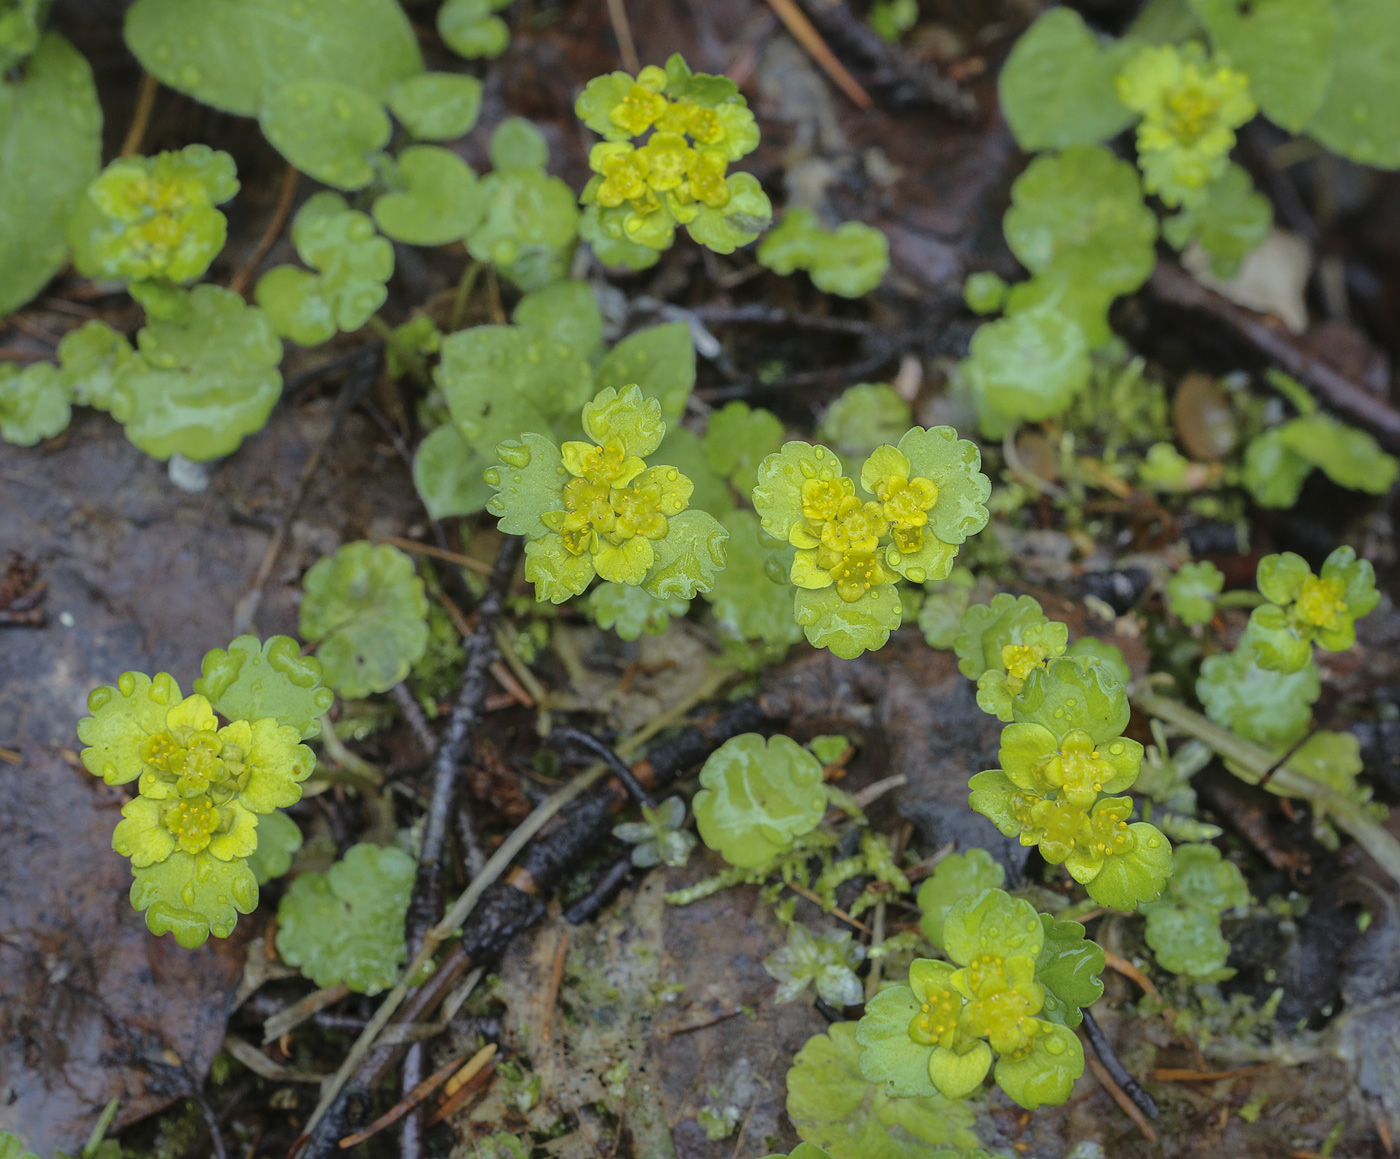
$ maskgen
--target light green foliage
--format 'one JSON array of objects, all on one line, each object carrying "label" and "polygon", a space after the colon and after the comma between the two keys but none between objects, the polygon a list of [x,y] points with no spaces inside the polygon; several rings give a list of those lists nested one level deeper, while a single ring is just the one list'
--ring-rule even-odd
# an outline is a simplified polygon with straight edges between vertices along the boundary
[{"label": "light green foliage", "polygon": [[464,439],[456,427],[450,422],[430,432],[419,446],[412,463],[415,487],[432,517],[438,519],[474,512],[484,507],[491,494],[491,488],[483,480],[483,473],[492,461]]},{"label": "light green foliage", "polygon": [[786,210],[777,226],[763,239],[756,252],[757,262],[782,275],[788,275],[799,269],[806,271],[817,288],[846,298],[859,298],[879,285],[889,265],[888,240],[879,229],[859,222],[844,222],[833,230],[825,228],[811,209],[794,207]]},{"label": "light green foliage", "polygon": [[399,82],[389,91],[387,102],[389,109],[415,139],[434,141],[457,139],[470,131],[478,119],[482,98],[481,82],[474,77],[452,73],[433,72],[411,77]]},{"label": "light green foliage", "polygon": [[786,944],[763,960],[764,969],[779,984],[775,997],[778,1003],[791,1002],[802,996],[809,984],[814,983],[817,995],[821,1000],[838,1009],[862,1004],[864,997],[863,985],[853,971],[865,957],[865,947],[853,941],[850,930],[829,930],[817,937],[798,921],[789,924]]},{"label": "light green foliage", "polygon": [[[1080,999],[1094,1000],[1102,992],[1091,973],[1075,966],[1103,966],[1102,954],[1081,955],[1075,942],[1047,938],[1047,928],[1033,906],[994,888],[961,899],[948,911],[942,932],[949,962],[917,958],[911,966],[907,985],[889,987],[869,1002],[857,1029],[862,1074],[896,1097],[924,1097],[936,1091],[949,1098],[963,1098],[978,1089],[995,1061],[995,1082],[1026,1110],[1064,1102],[1084,1067],[1082,1048],[1063,1016],[1071,1009],[1078,1016]],[[1058,953],[1043,954],[1048,944],[1058,950],[1062,945],[1075,958],[1056,974]],[[1057,1008],[1047,1006],[1047,991],[1053,988],[1051,976],[1069,984],[1056,992]]]},{"label": "light green foliage", "polygon": [[1206,186],[1203,199],[1184,208],[1163,222],[1163,236],[1178,250],[1184,249],[1195,240],[1211,255],[1213,272],[1220,277],[1230,277],[1237,273],[1242,260],[1261,243],[1271,230],[1273,223],[1272,207],[1268,199],[1256,191],[1249,173],[1232,161],[1222,174]]},{"label": "light green foliage", "polygon": [[413,663],[422,656],[428,643],[427,604],[423,583],[415,573],[412,559],[395,547],[358,541],[340,547],[334,555],[320,559],[305,575],[303,583],[305,593],[299,613],[299,632],[304,639],[318,643],[317,656],[328,684],[349,699],[387,691],[406,677]]},{"label": "light green foliage", "polygon": [[128,11],[124,30],[127,43],[146,69],[167,85],[213,107],[245,117],[257,117],[266,99],[283,86],[309,80],[333,81],[355,86],[382,100],[395,83],[421,72],[424,66],[409,21],[396,0],[307,0],[294,9],[279,0],[138,0]]},{"label": "light green foliage", "polygon": [[1207,657],[1202,663],[1196,693],[1210,718],[1251,741],[1273,748],[1288,748],[1306,733],[1311,717],[1311,706],[1320,696],[1320,677],[1316,664],[1311,661],[1295,672],[1274,671],[1262,668],[1247,640],[1234,652]]},{"label": "light green foliage", "polygon": [[322,684],[322,666],[317,659],[301,656],[298,641],[286,636],[274,636],[263,642],[247,634],[232,641],[226,649],[214,648],[203,657],[202,674],[193,684],[193,691],[208,698],[215,711],[230,719],[260,719],[269,717],[295,728],[304,739],[318,736],[321,730],[320,718],[330,709],[334,694]]},{"label": "light green foliage", "polygon": [[1257,108],[1250,94],[1247,75],[1218,61],[1208,60],[1199,43],[1190,40],[1183,46],[1163,45],[1140,48],[1127,62],[1115,85],[1121,102],[1142,117],[1137,130],[1138,163],[1143,173],[1145,188],[1171,207],[1196,204],[1204,199],[1206,188],[1226,171],[1230,151],[1235,143],[1235,129],[1253,117]]},{"label": "light green foliage", "polygon": [[[1400,474],[1400,462],[1382,450],[1370,434],[1347,425],[1322,412],[1314,410],[1255,436],[1246,449],[1242,481],[1259,505],[1276,509],[1293,506],[1309,473],[1316,466],[1340,486],[1373,494],[1385,494]],[[1289,392],[1291,399],[1306,398],[1306,392],[1285,375],[1271,375],[1273,381],[1283,380],[1297,389]]]},{"label": "light green foliage", "polygon": [[1091,347],[1102,347],[1110,337],[1106,311],[1117,296],[1135,291],[1146,279],[1155,263],[1156,218],[1144,203],[1136,169],[1100,144],[1067,147],[1061,154],[1038,156],[1012,185],[1012,204],[1004,218],[1004,234],[1015,256],[1035,275],[1031,281],[1013,287],[1006,304],[1009,314],[1047,302],[1080,325]]},{"label": "light green foliage", "polygon": [[1081,325],[1052,305],[1041,305],[980,326],[971,340],[969,356],[959,366],[976,408],[980,430],[989,438],[999,438],[1022,421],[1037,422],[1063,412],[1088,385],[1091,371],[1088,343]]},{"label": "light green foliage", "polygon": [[1334,550],[1324,562],[1320,575],[1314,575],[1305,560],[1291,552],[1266,556],[1260,562],[1257,574],[1258,589],[1268,602],[1253,611],[1245,637],[1259,667],[1287,673],[1297,672],[1312,661],[1312,643],[1330,651],[1346,651],[1356,642],[1355,621],[1369,614],[1379,601],[1373,566],[1368,560],[1358,560],[1354,549],[1344,545]]},{"label": "light green foliage", "polygon": [[891,1098],[880,1084],[868,1083],[860,1069],[861,1048],[856,1038],[857,1023],[844,1022],[831,1025],[826,1033],[810,1038],[795,1058],[786,1078],[787,1112],[800,1137],[807,1141],[790,1153],[790,1159],[819,1159],[825,1153],[832,1159],[952,1159],[977,1145],[971,1108],[959,1100],[948,1100],[935,1091],[914,1098]]},{"label": "light green foliage", "polygon": [[36,363],[23,368],[12,362],[0,363],[0,438],[18,446],[31,446],[66,429],[71,415],[71,389],[55,366],[49,363]]},{"label": "light green foliage", "polygon": [[392,135],[391,122],[380,100],[353,84],[323,79],[308,79],[286,83],[266,97],[258,115],[266,139],[294,166],[321,182],[346,191],[362,189],[373,181],[377,157]]},{"label": "light green foliage", "polygon": [[708,847],[719,851],[728,863],[739,868],[760,868],[771,864],[798,838],[812,831],[824,816],[827,800],[822,767],[813,755],[786,736],[776,735],[767,740],[750,732],[728,740],[707,759],[699,775],[702,788],[692,801],[700,836]]},{"label": "light green foliage", "polygon": [[593,589],[588,598],[588,608],[599,628],[615,630],[620,639],[633,642],[644,633],[654,636],[663,635],[672,618],[684,616],[689,608],[688,601],[675,596],[659,599],[638,586],[606,582]]},{"label": "light green foliage", "polygon": [[1003,730],[999,755],[1002,768],[977,774],[971,781],[970,806],[990,819],[1006,837],[1017,837],[1024,846],[1036,845],[1048,863],[1063,865],[1098,904],[1128,911],[1159,896],[1171,868],[1171,846],[1159,831],[1146,822],[1128,823],[1133,810],[1131,798],[1116,796],[1132,786],[1143,760],[1143,746],[1121,734],[1129,719],[1129,705],[1123,683],[1103,665],[1086,665],[1064,658],[1031,670],[1013,704],[1014,722]]},{"label": "light green foliage", "polygon": [[694,488],[690,504],[719,518],[736,509],[735,497],[727,481],[710,466],[704,439],[684,427],[668,425],[667,434],[657,452],[658,458],[675,466],[684,474],[691,478]]},{"label": "light green foliage", "polygon": [[849,387],[827,408],[816,431],[816,437],[842,454],[862,459],[882,444],[896,442],[912,423],[912,408],[889,384],[862,383]]},{"label": "light green foliage", "polygon": [[[1373,790],[1358,783],[1357,777],[1363,770],[1359,742],[1353,734],[1319,730],[1306,739],[1288,759],[1288,765],[1314,780],[1329,787],[1356,804],[1366,806],[1370,804]],[[1323,808],[1314,808],[1313,835],[1324,846],[1334,851],[1340,847],[1339,838],[1327,819]],[[1289,751],[1281,747],[1275,750],[1275,756],[1281,761]],[[1265,787],[1274,792],[1282,793],[1271,780]]]},{"label": "light green foliage", "polygon": [[591,442],[567,441],[561,449],[535,433],[496,447],[502,466],[490,468],[485,478],[497,490],[487,509],[499,517],[502,530],[527,536],[525,577],[535,583],[538,599],[559,603],[583,593],[596,575],[609,582],[640,586],[660,600],[676,596],[688,599],[713,586],[716,573],[723,568],[726,532],[711,515],[688,507],[692,483],[672,466],[647,466],[645,458],[658,448],[666,429],[659,404],[632,385],[620,392],[608,386],[582,407],[583,428]]},{"label": "light green foliage", "polygon": [[854,748],[847,737],[836,734],[814,736],[808,743],[808,747],[824,766],[834,765]]},{"label": "light green foliage", "polygon": [[1126,685],[1132,678],[1131,670],[1120,648],[1111,642],[1092,636],[1085,636],[1074,642],[1066,649],[1064,656],[1086,667],[1101,667],[1106,677]]},{"label": "light green foliage", "polygon": [[474,226],[465,241],[473,259],[493,264],[501,274],[525,291],[537,290],[562,277],[577,233],[579,216],[571,188],[561,180],[543,172],[548,157],[543,137],[532,124],[519,118],[506,118],[494,131],[489,148],[494,170],[481,179],[478,188],[478,204],[484,208],[480,224]]},{"label": "light green foliage", "polygon": [[948,913],[956,903],[964,898],[977,896],[985,890],[1002,887],[1005,880],[1005,871],[984,848],[972,847],[964,853],[954,853],[939,861],[933,872],[921,885],[916,899],[921,912],[920,927],[924,935],[935,948],[944,950],[943,927]]},{"label": "light green foliage", "polygon": [[954,567],[945,580],[926,583],[924,598],[918,611],[918,624],[929,647],[951,651],[961,630],[962,616],[972,602],[977,581],[968,569],[959,565]]},{"label": "light green foliage", "polygon": [[883,645],[900,620],[902,610],[894,583],[898,576],[915,583],[946,578],[963,540],[985,527],[990,484],[980,469],[980,455],[974,443],[959,439],[952,427],[913,428],[895,446],[878,446],[861,469],[861,487],[874,501],[857,498],[854,481],[842,474],[840,460],[826,448],[794,440],[763,461],[752,497],[764,531],[796,548],[788,577],[796,587],[794,614],[810,642],[846,659]]},{"label": "light green foliage", "polygon": [[303,838],[299,827],[287,814],[277,811],[260,818],[257,832],[258,844],[248,858],[248,865],[260,887],[285,874],[291,866],[293,856],[302,846]]},{"label": "light green foliage", "polygon": [[1114,80],[1136,47],[1130,39],[1104,43],[1072,8],[1054,8],[1043,13],[1016,43],[999,76],[998,89],[1002,110],[1021,148],[1026,151],[1092,144],[1110,139],[1132,122],[1133,114],[1118,100]]},{"label": "light green foliage", "polygon": [[1012,702],[1022,689],[1030,673],[1063,654],[1067,646],[1068,630],[1065,625],[1047,620],[1038,602],[1031,597],[999,593],[987,604],[972,605],[963,613],[959,632],[952,643],[962,674],[978,682],[978,707],[1004,721],[1012,720]]},{"label": "light green foliage", "polygon": [[614,826],[612,832],[617,839],[633,846],[631,853],[632,864],[640,868],[648,868],[661,864],[674,867],[685,866],[697,839],[683,828],[686,817],[686,805],[681,797],[669,797],[654,808],[642,806],[643,822],[625,822]]},{"label": "light green foliage", "polygon": [[311,273],[287,264],[270,269],[258,282],[254,298],[278,333],[304,346],[320,345],[340,331],[357,331],[379,309],[388,294],[385,285],[395,269],[392,244],[377,235],[369,215],[350,209],[337,193],[325,192],[314,195],[298,210],[290,233],[300,259],[317,272]]},{"label": "light green foliage", "polygon": [[[147,925],[156,935],[172,931],[180,946],[195,948],[210,936],[229,936],[239,913],[250,913],[257,903],[257,882],[248,862],[258,843],[258,818],[296,802],[316,760],[297,729],[270,715],[251,719],[235,715],[221,728],[205,695],[182,696],[173,677],[127,672],[112,686],[99,687],[88,698],[89,715],[77,723],[84,767],[111,785],[138,782],[138,795],[125,804],[113,835],[113,849],[133,861],[132,905],[147,912]],[[266,702],[282,702],[275,693]]]},{"label": "light green foliage", "polygon": [[[1307,132],[1327,147],[1358,163],[1389,169],[1400,167],[1400,79],[1392,65],[1400,51],[1400,10],[1386,0],[1333,0],[1331,7],[1336,19],[1327,85],[1321,103],[1306,126]],[[1312,34],[1310,25],[1295,31],[1297,38]]]},{"label": "light green foliage", "polygon": [[1241,872],[1233,863],[1222,859],[1220,851],[1210,844],[1179,845],[1173,855],[1175,870],[1162,900],[1142,907],[1146,917],[1145,938],[1164,970],[1207,980],[1221,980],[1234,972],[1222,970],[1229,953],[1229,942],[1222,936],[1220,921],[1222,912],[1249,905],[1250,895]]},{"label": "light green foliage", "polygon": [[[89,63],[60,34],[48,33],[26,65],[22,76],[6,77],[0,69],[0,315],[6,315],[32,298],[64,264],[68,251],[68,222],[101,165],[101,112]],[[11,48],[17,52],[22,39]]]},{"label": "light green foliage", "polygon": [[771,645],[786,646],[801,638],[802,630],[793,617],[793,592],[786,579],[792,563],[790,546],[765,544],[758,517],[751,511],[742,509],[725,512],[718,520],[729,535],[726,545],[726,566],[705,598],[712,605],[717,622],[728,635],[742,640],[759,640]]},{"label": "light green foliage", "polygon": [[376,199],[373,208],[374,220],[388,237],[414,245],[441,245],[464,238],[478,226],[484,215],[485,207],[479,195],[480,186],[472,169],[452,151],[437,146],[417,145],[406,149],[399,155],[394,170],[398,185]]},{"label": "light green foliage", "polygon": [[74,402],[105,409],[109,409],[118,373],[132,355],[131,345],[121,333],[100,320],[91,320],[64,335],[58,346],[61,378],[70,386]]},{"label": "light green foliage", "polygon": [[[644,394],[660,402],[662,417],[669,427],[678,424],[685,411],[695,380],[695,350],[688,326],[681,321],[644,328],[633,332],[612,348],[597,366],[594,379],[598,389],[611,387],[620,391],[630,384],[639,384]],[[597,338],[601,341],[601,319]]]},{"label": "light green foliage", "polygon": [[575,112],[586,125],[605,138],[589,154],[594,175],[579,197],[587,211],[580,231],[605,263],[644,268],[652,262],[640,250],[660,251],[671,247],[677,225],[683,225],[694,240],[721,254],[752,242],[771,223],[772,205],[751,173],[727,174],[728,166],[756,148],[760,134],[746,102],[729,78],[693,73],[678,54],[671,56],[664,69],[649,65],[634,78],[620,71],[592,79],[576,101]]},{"label": "light green foliage", "polygon": [[750,408],[746,402],[733,400],[710,416],[704,442],[705,454],[711,468],[743,494],[748,494],[756,484],[758,466],[768,455],[776,452],[782,447],[784,431],[782,422],[771,412],[762,408]]},{"label": "light green foliage", "polygon": [[38,45],[41,33],[42,0],[6,0],[0,10],[0,71],[7,71],[32,53]]},{"label": "light green foliage", "polygon": [[1215,565],[1208,561],[1184,563],[1167,583],[1166,593],[1169,611],[1188,625],[1206,625],[1214,618],[1216,600],[1223,590],[1224,576]]},{"label": "light green foliage", "polygon": [[189,282],[201,276],[224,246],[228,222],[216,206],[231,199],[239,189],[233,160],[228,154],[197,143],[176,152],[164,152],[151,157],[123,157],[112,162],[90,185],[80,201],[67,230],[77,268],[85,275],[92,278]]},{"label": "light green foliage", "polygon": [[917,0],[875,0],[871,7],[868,19],[872,27],[882,38],[891,43],[898,43],[904,34],[914,27],[918,21],[920,12]]},{"label": "light green foliage", "polygon": [[696,1121],[702,1128],[707,1138],[712,1142],[718,1142],[732,1135],[739,1124],[741,1113],[739,1107],[731,1104],[720,1109],[712,1104],[707,1104],[696,1113]]},{"label": "light green foliage", "polygon": [[[980,271],[969,275],[964,283],[963,295],[966,304],[973,312],[982,315],[1000,312],[1004,306],[1009,289],[1008,285],[1001,276],[991,271]],[[1051,11],[1068,11],[1060,8]]]},{"label": "light green foliage", "polygon": [[151,316],[137,337],[137,352],[117,369],[108,406],[132,443],[152,457],[166,459],[176,452],[193,461],[204,461],[232,453],[245,436],[261,429],[280,395],[282,344],[262,311],[246,305],[240,295],[214,285],[201,284],[188,291],[173,291],[164,300],[164,316]]},{"label": "light green foliage", "polygon": [[326,873],[303,873],[294,880],[278,907],[277,951],[288,964],[298,967],[321,988],[343,983],[355,992],[373,995],[394,984],[405,956],[404,921],[416,872],[415,861],[399,848],[357,844]]},{"label": "light green foliage", "polygon": [[491,13],[507,7],[509,0],[447,0],[438,11],[437,26],[444,43],[454,52],[467,59],[495,58],[504,52],[509,42],[509,30],[503,19]]},{"label": "light green foliage", "polygon": [[0,1159],[39,1159],[35,1154],[24,1149],[18,1137],[7,1131],[0,1131]]}]

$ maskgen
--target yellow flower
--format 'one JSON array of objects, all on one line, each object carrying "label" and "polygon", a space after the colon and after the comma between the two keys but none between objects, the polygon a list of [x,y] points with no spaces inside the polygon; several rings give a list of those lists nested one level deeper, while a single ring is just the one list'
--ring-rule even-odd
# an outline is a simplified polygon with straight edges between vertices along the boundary
[{"label": "yellow flower", "polygon": [[1295,611],[1299,619],[1305,623],[1329,631],[1335,630],[1341,626],[1349,611],[1345,596],[1345,582],[1341,577],[1320,578],[1310,574],[1303,582],[1302,589],[1295,602]]},{"label": "yellow flower", "polygon": [[1035,1031],[1035,1017],[1044,1006],[1044,988],[1034,981],[1035,962],[1029,957],[1006,957],[984,952],[952,976],[953,982],[969,1000],[963,1015],[964,1026],[972,1036],[986,1037],[997,1054],[1009,1054],[1023,1049],[1032,1041]]},{"label": "yellow flower", "polygon": [[1137,146],[1145,187],[1171,206],[1198,202],[1204,195],[1204,188],[1224,172],[1235,141],[1235,129],[1253,117],[1258,108],[1248,92],[1248,77],[1228,67],[1209,63],[1200,47],[1192,44],[1182,49],[1169,45],[1141,48],[1117,79],[1116,86],[1120,101],[1143,117],[1137,129]]},{"label": "yellow flower", "polygon": [[599,204],[610,208],[647,195],[648,159],[643,151],[634,149],[630,144],[615,142],[604,142],[594,146],[590,153],[590,167],[605,178],[594,193]]},{"label": "yellow flower", "polygon": [[908,458],[894,447],[885,446],[877,449],[867,462],[862,474],[863,481],[881,503],[884,515],[891,527],[891,537],[897,550],[909,556],[922,550],[924,540],[923,528],[929,523],[929,513],[939,501],[938,486],[927,478],[911,475],[912,466]]},{"label": "yellow flower", "polygon": [[642,159],[647,171],[647,184],[653,191],[662,192],[677,188],[685,178],[693,156],[692,151],[681,134],[656,132],[647,144],[637,151],[637,156]]},{"label": "yellow flower", "polygon": [[688,171],[688,190],[691,197],[713,208],[722,208],[727,205],[731,197],[730,189],[725,179],[728,161],[723,152],[717,149],[700,149],[693,152]]},{"label": "yellow flower", "polygon": [[642,83],[634,82],[627,93],[609,113],[609,119],[616,125],[635,137],[642,135],[652,126],[655,121],[666,113],[669,103],[664,96]]}]

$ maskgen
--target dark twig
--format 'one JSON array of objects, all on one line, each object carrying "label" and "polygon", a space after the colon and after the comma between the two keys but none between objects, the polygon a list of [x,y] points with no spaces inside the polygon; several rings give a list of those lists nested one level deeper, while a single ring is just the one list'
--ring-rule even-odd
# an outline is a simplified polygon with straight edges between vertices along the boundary
[{"label": "dark twig", "polygon": [[791,326],[795,328],[853,334],[862,336],[879,332],[879,328],[872,322],[859,319],[793,314],[786,310],[761,303],[751,303],[735,306],[713,304],[696,307],[689,312],[706,324],[722,324],[727,323],[778,326]]},{"label": "dark twig", "polygon": [[391,691],[401,714],[412,730],[421,748],[428,754],[436,753],[437,740],[429,725],[422,707],[409,688],[406,682],[399,682]]},{"label": "dark twig", "polygon": [[1266,786],[1278,770],[1288,762],[1317,732],[1316,726],[1309,728],[1305,734],[1297,741],[1269,767],[1255,784],[1260,787]]},{"label": "dark twig", "polygon": [[625,853],[604,872],[585,895],[577,900],[563,914],[566,921],[573,925],[579,925],[594,918],[620,891],[634,869],[630,850]]},{"label": "dark twig", "polygon": [[547,742],[551,747],[562,748],[568,745],[576,745],[587,750],[590,754],[603,760],[641,806],[651,808],[654,804],[650,796],[632,774],[631,770],[613,749],[582,730],[561,726],[550,732]]},{"label": "dark twig", "polygon": [[1085,1035],[1098,1058],[1109,1075],[1122,1089],[1137,1108],[1150,1119],[1158,1117],[1158,1107],[1152,1098],[1129,1073],[1118,1058],[1111,1044],[1088,1008],[1082,1010]]},{"label": "dark twig", "polygon": [[218,1117],[202,1092],[201,1085],[183,1059],[179,1064],[187,1087],[188,1094],[197,1105],[211,1136],[212,1159],[229,1159],[220,1128]]}]

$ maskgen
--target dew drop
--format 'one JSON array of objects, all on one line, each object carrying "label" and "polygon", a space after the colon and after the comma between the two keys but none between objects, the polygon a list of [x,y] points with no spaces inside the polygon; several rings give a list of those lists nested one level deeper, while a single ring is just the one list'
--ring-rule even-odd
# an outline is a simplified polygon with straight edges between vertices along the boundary
[{"label": "dew drop", "polygon": [[179,71],[179,79],[182,84],[189,87],[197,86],[202,81],[202,74],[199,69],[191,65],[185,65]]},{"label": "dew drop", "polygon": [[1053,1055],[1059,1055],[1063,1054],[1066,1048],[1064,1042],[1057,1036],[1053,1036],[1048,1039],[1045,1045],[1046,1052]]}]

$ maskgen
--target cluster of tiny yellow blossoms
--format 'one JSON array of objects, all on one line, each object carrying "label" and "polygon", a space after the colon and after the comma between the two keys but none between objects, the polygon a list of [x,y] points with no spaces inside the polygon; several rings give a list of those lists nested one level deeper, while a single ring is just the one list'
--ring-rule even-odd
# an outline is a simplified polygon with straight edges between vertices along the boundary
[{"label": "cluster of tiny yellow blossoms", "polygon": [[1340,576],[1322,578],[1310,575],[1303,582],[1302,589],[1294,604],[1296,617],[1304,623],[1326,631],[1335,631],[1352,615],[1346,599],[1345,582]]}]

